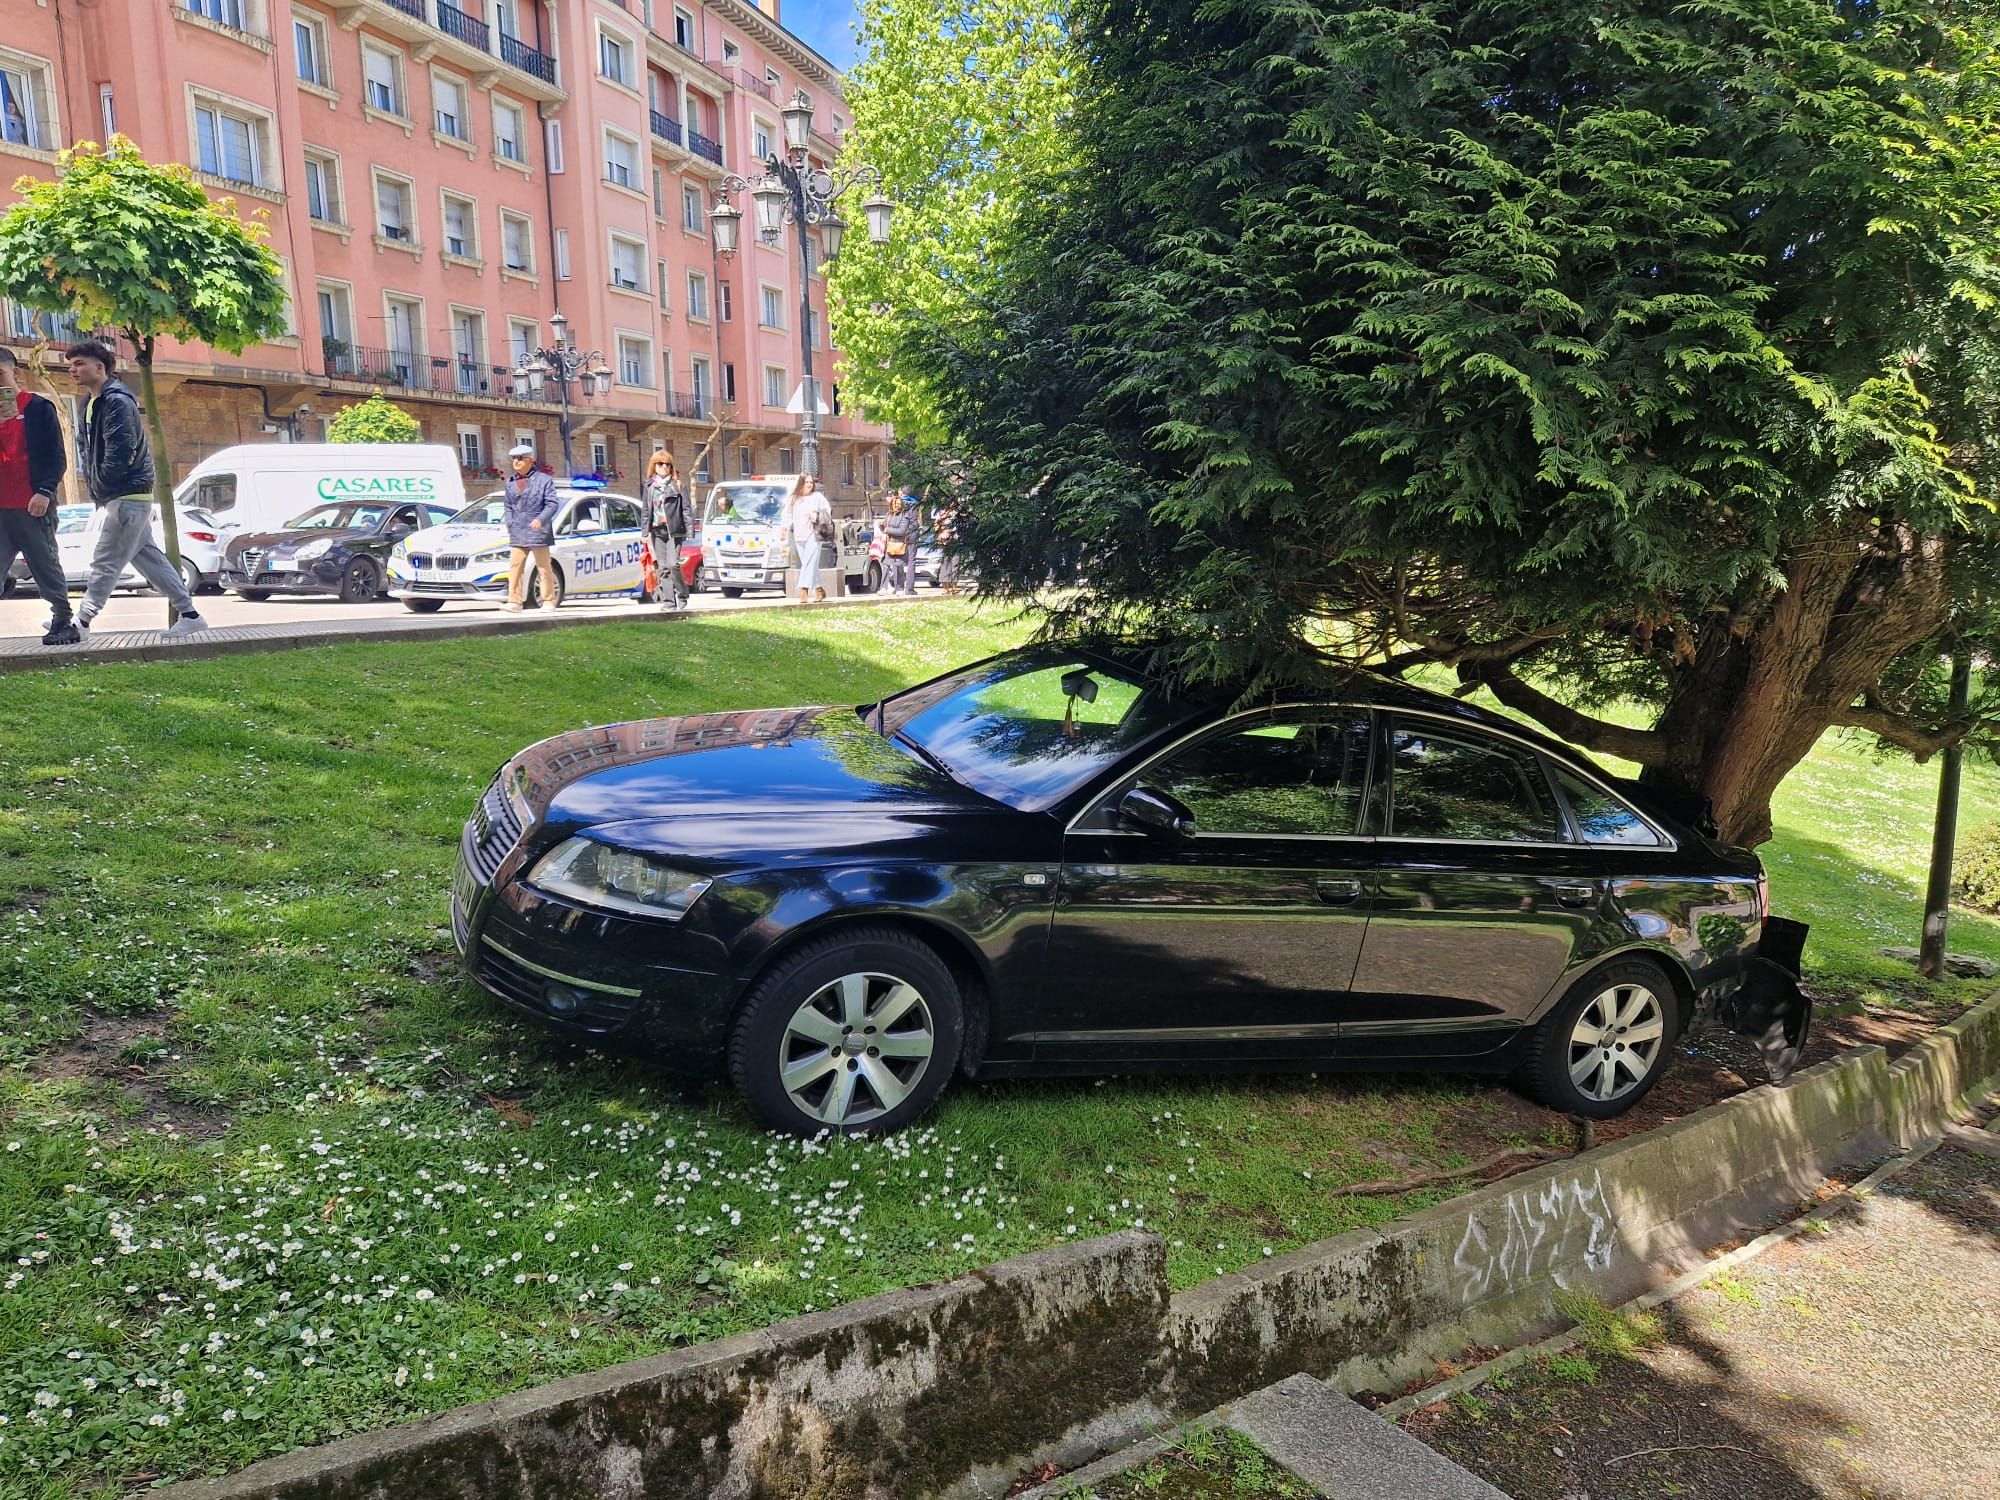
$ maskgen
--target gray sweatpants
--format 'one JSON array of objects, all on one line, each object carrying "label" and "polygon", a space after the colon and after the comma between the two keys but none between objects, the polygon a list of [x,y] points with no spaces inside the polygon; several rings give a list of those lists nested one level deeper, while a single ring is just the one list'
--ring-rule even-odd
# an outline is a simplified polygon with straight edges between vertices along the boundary
[{"label": "gray sweatpants", "polygon": [[180,575],[163,550],[152,541],[152,522],[157,510],[151,502],[123,499],[108,502],[103,508],[102,527],[93,553],[89,581],[80,612],[86,623],[103,610],[127,565],[136,569],[153,588],[166,595],[179,613],[193,613],[196,606]]}]

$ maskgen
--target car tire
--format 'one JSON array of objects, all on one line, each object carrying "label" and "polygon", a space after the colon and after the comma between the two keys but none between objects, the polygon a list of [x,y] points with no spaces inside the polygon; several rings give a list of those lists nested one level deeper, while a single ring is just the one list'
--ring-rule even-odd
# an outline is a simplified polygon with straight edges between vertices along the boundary
[{"label": "car tire", "polygon": [[439,599],[406,598],[401,601],[406,609],[413,612],[425,614],[434,613],[442,609],[444,601]]},{"label": "car tire", "polygon": [[704,564],[698,564],[689,583],[689,593],[702,593],[707,591],[709,586],[707,570]]},{"label": "car tire", "polygon": [[1651,962],[1627,959],[1604,965],[1578,981],[1535,1029],[1527,1058],[1515,1076],[1516,1086],[1543,1105],[1563,1113],[1597,1119],[1614,1118],[1636,1105],[1668,1070],[1680,1028],[1680,998],[1666,972]]},{"label": "car tire", "polygon": [[559,608],[566,597],[566,579],[560,566],[552,566],[552,572],[555,582],[555,598],[551,601],[545,601],[542,597],[539,570],[535,571],[531,578],[526,600],[528,607],[533,608],[547,607]]},{"label": "car tire", "polygon": [[178,569],[183,585],[191,596],[200,594],[203,587],[203,581],[200,569],[184,556],[179,560]]},{"label": "car tire", "polygon": [[741,597],[744,591],[741,587],[724,585],[720,587],[719,592],[725,599],[735,599]]},{"label": "car tire", "polygon": [[[964,1032],[964,1012],[957,981],[933,949],[908,934],[890,927],[862,927],[831,934],[786,956],[758,982],[739,1012],[728,1047],[729,1077],[761,1124],[789,1135],[889,1133],[907,1125],[934,1105],[958,1067]],[[895,1043],[888,1055],[858,1035]]]},{"label": "car tire", "polygon": [[270,591],[258,589],[239,589],[235,591],[238,597],[249,602],[265,602],[270,596]]},{"label": "car tire", "polygon": [[862,587],[862,592],[873,594],[880,591],[883,579],[883,571],[879,564],[871,561],[867,568]]},{"label": "car tire", "polygon": [[348,604],[371,602],[380,590],[380,579],[374,563],[369,558],[354,558],[342,575],[339,590],[339,600]]}]

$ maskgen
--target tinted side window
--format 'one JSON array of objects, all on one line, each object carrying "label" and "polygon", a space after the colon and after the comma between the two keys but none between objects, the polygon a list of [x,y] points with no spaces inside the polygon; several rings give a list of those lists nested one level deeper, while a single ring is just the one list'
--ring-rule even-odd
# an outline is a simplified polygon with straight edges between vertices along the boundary
[{"label": "tinted side window", "polygon": [[234,509],[237,498],[237,478],[233,475],[210,475],[198,480],[193,504],[214,514],[220,514]]},{"label": "tinted side window", "polygon": [[637,506],[632,502],[622,499],[612,498],[607,501],[610,513],[609,530],[637,530],[640,526],[640,516]]},{"label": "tinted side window", "polygon": [[1563,796],[1585,841],[1594,844],[1657,847],[1661,842],[1657,834],[1629,807],[1608,793],[1584,781],[1558,766],[1555,775]]},{"label": "tinted side window", "polygon": [[1521,748],[1463,731],[1440,731],[1403,721],[1396,726],[1391,741],[1392,781],[1389,831],[1395,836],[1461,840],[1552,842],[1564,839],[1563,825],[1538,758]]},{"label": "tinted side window", "polygon": [[1263,722],[1206,739],[1179,752],[1146,774],[1145,783],[1176,797],[1191,809],[1199,833],[1250,835],[1289,834],[1347,836],[1357,833],[1368,765],[1368,727],[1365,719],[1341,715]]}]

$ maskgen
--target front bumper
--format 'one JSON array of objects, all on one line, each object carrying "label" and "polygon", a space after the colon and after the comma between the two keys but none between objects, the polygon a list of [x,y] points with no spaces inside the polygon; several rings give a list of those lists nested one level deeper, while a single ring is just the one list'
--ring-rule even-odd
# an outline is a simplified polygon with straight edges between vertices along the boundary
[{"label": "front bumper", "polygon": [[317,570],[295,571],[260,570],[253,576],[238,569],[224,568],[215,579],[221,588],[228,590],[254,589],[271,593],[302,594],[334,594],[340,590],[340,570],[333,568],[331,577],[322,577]]}]

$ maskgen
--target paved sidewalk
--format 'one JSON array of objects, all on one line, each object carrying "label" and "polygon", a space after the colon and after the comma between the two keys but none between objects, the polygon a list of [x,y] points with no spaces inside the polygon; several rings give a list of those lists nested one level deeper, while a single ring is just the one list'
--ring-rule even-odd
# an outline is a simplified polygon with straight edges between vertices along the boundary
[{"label": "paved sidewalk", "polygon": [[[620,600],[570,603],[552,611],[507,612],[497,605],[451,603],[436,614],[414,614],[393,601],[348,607],[327,600],[279,610],[222,596],[204,596],[197,601],[211,628],[188,637],[169,638],[161,628],[124,628],[164,616],[164,606],[156,595],[119,596],[83,645],[45,648],[36,634],[0,635],[0,672],[136,660],[192,659],[310,647],[358,640],[401,641],[522,633],[570,626],[652,620],[669,629],[676,621],[653,605]],[[864,607],[908,601],[893,594],[853,595],[805,606],[771,591],[726,600],[717,592],[693,596],[691,615],[782,608]],[[7,599],[1,629],[33,628],[46,616],[47,606],[34,597]],[[917,598],[942,598],[935,588],[924,588]]]}]

